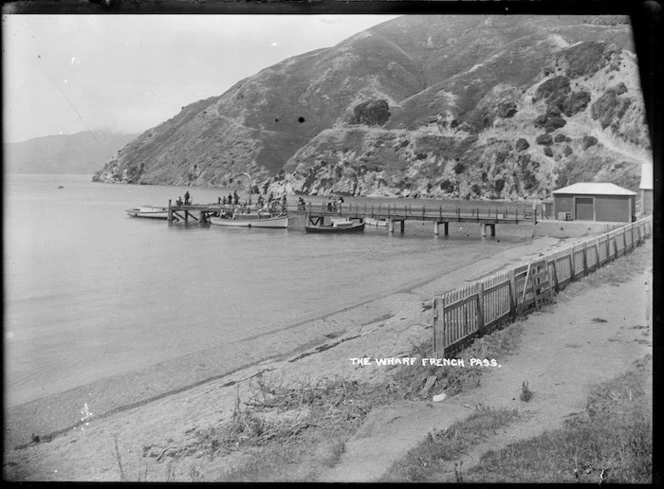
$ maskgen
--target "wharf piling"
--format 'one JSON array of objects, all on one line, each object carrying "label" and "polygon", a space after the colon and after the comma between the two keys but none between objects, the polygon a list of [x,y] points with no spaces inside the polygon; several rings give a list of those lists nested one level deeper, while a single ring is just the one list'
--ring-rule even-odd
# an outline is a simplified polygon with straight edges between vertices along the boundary
[{"label": "wharf piling", "polygon": [[[209,218],[214,215],[218,215],[221,211],[223,206],[220,204],[203,204],[173,205],[171,200],[169,198],[168,205],[168,216],[167,220],[169,224],[173,223],[175,221],[180,220],[188,223],[190,218],[197,222],[204,223],[209,223]],[[199,213],[197,218],[194,212]]]}]

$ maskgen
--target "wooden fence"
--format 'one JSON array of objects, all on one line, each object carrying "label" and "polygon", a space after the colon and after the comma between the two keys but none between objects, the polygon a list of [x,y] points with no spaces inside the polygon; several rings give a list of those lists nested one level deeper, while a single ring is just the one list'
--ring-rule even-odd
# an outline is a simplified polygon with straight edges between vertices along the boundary
[{"label": "wooden fence", "polygon": [[464,347],[477,337],[492,331],[502,324],[511,321],[517,316],[539,308],[541,304],[551,300],[554,294],[561,290],[571,281],[587,274],[643,244],[652,235],[652,216],[623,226],[560,251],[552,253],[538,260],[486,278],[462,288],[454,290],[434,299],[433,308],[433,348],[437,357],[444,358]]}]

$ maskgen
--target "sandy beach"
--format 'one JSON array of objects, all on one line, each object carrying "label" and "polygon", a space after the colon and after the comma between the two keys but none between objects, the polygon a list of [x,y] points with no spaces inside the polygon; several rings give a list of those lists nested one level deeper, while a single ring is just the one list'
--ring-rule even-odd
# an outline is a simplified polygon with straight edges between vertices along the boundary
[{"label": "sandy beach", "polygon": [[[246,341],[191,355],[137,372],[109,379],[10,409],[6,413],[5,452],[5,470],[9,478],[17,480],[119,480],[118,463],[114,445],[116,439],[124,470],[130,480],[155,459],[144,459],[145,446],[185,445],[192,431],[219,423],[231,415],[237,397],[246,398],[249,379],[260,373],[292,380],[338,376],[365,381],[380,380],[388,369],[365,369],[352,364],[349,359],[359,357],[393,357],[405,355],[431,336],[432,317],[429,307],[433,297],[504,268],[527,262],[545,252],[568,246],[578,239],[536,238],[426,283],[412,284],[400,292],[375,299],[350,309]],[[205,469],[211,474],[223,470],[220,461],[210,460]],[[178,480],[188,480],[188,468],[183,465],[172,469],[179,474]],[[197,372],[196,379],[191,378],[191,371]],[[40,443],[35,443],[34,435],[39,436]]]}]

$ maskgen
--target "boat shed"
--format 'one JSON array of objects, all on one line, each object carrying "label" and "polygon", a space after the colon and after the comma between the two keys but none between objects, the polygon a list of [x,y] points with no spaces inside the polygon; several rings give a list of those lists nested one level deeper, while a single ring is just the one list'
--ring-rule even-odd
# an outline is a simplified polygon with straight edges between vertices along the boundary
[{"label": "boat shed", "polygon": [[640,209],[642,214],[652,214],[653,210],[653,165],[650,163],[643,163],[641,169],[641,182],[639,187],[641,203]]},{"label": "boat shed", "polygon": [[635,218],[635,203],[636,193],[611,183],[578,183],[553,191],[554,205],[554,216],[558,219],[569,220],[614,222],[632,222]]}]

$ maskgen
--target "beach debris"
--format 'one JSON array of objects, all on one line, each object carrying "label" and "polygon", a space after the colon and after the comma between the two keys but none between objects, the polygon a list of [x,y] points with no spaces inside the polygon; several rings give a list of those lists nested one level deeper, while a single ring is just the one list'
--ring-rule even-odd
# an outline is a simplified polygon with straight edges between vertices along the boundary
[{"label": "beach debris", "polygon": [[447,396],[444,392],[437,395],[434,395],[432,400],[435,402],[439,402],[445,400]]},{"label": "beach debris", "polygon": [[90,410],[88,406],[87,401],[84,405],[83,409],[80,411],[83,416],[80,421],[85,421],[93,417],[93,413]]},{"label": "beach debris", "polygon": [[528,385],[528,381],[524,381],[522,384],[520,399],[525,402],[528,402],[532,397],[533,393],[529,389]]},{"label": "beach debris", "polygon": [[421,397],[428,397],[429,392],[435,383],[437,379],[436,375],[432,375],[427,377],[426,381],[424,386],[420,392]]},{"label": "beach debris", "polygon": [[32,442],[35,443],[39,443],[40,441],[40,437],[38,435],[32,434],[31,439]]},{"label": "beach debris", "polygon": [[602,318],[597,317],[592,319],[592,322],[597,323],[605,323],[609,322],[607,320]]}]

